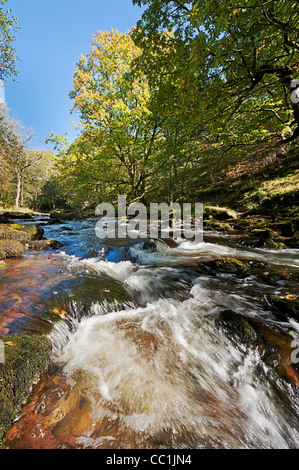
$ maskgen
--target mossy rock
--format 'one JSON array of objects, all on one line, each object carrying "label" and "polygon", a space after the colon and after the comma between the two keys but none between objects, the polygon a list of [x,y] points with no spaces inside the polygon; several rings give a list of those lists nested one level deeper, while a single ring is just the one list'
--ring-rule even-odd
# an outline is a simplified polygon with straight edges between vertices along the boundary
[{"label": "mossy rock", "polygon": [[55,240],[36,240],[38,241],[33,241],[28,244],[28,248],[31,250],[40,251],[52,250],[56,250],[62,247],[64,245],[63,244]]},{"label": "mossy rock", "polygon": [[0,366],[0,445],[2,444],[5,433],[9,430],[22,406],[29,398],[34,385],[36,385],[45,371],[48,365],[50,350],[50,342],[46,337],[22,335],[24,336],[0,336],[0,343],[2,355]]},{"label": "mossy rock", "polygon": [[227,208],[223,208],[215,206],[204,206],[203,213],[204,211],[204,218],[211,218],[218,221],[225,221],[231,219],[235,219],[238,217],[237,216],[236,212],[231,210]]},{"label": "mossy rock", "polygon": [[24,245],[18,241],[16,240],[0,240],[0,260],[2,260],[10,258],[14,258],[22,255],[24,251]]},{"label": "mossy rock", "polygon": [[33,240],[40,240],[42,239],[44,234],[44,230],[39,225],[35,225],[27,224],[29,225],[19,224],[12,224],[11,227],[13,230],[20,231],[24,232],[30,235],[32,241]]},{"label": "mossy rock", "polygon": [[36,225],[14,224],[0,224],[0,238],[3,239],[17,240],[23,243],[27,243],[31,240],[41,240],[44,234],[44,230],[40,226]]},{"label": "mossy rock", "polygon": [[203,274],[216,275],[220,273],[226,273],[234,275],[241,279],[250,276],[255,276],[260,281],[269,285],[278,285],[280,282],[288,279],[286,274],[272,268],[270,268],[267,262],[249,259],[242,259],[242,260],[226,257],[227,258],[222,258],[205,262],[201,262],[198,267]]},{"label": "mossy rock", "polygon": [[248,267],[240,260],[228,257],[209,261],[200,264],[205,269],[206,269],[208,273],[216,275],[220,272],[236,274],[248,275]]}]

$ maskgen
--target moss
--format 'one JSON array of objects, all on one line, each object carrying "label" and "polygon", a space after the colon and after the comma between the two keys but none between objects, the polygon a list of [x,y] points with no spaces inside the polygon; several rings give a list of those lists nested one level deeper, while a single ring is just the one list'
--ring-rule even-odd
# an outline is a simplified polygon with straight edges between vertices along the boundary
[{"label": "moss", "polygon": [[1,260],[9,258],[13,258],[22,255],[24,251],[24,247],[23,244],[16,240],[15,241],[9,240],[0,240],[0,258]]},{"label": "moss", "polygon": [[210,274],[216,274],[220,272],[225,272],[237,274],[247,274],[248,270],[247,266],[241,261],[233,258],[227,257],[229,258],[223,258],[206,262],[207,263],[202,263],[202,266],[207,269]]},{"label": "moss", "polygon": [[0,444],[3,443],[4,436],[11,426],[22,406],[30,396],[33,386],[37,384],[48,365],[48,361],[50,349],[50,344],[48,339],[36,335],[32,336],[25,335],[21,336],[0,336],[0,340],[4,343],[5,351],[4,363],[0,365]]},{"label": "moss", "polygon": [[41,240],[44,234],[44,230],[40,226],[36,225],[11,224],[0,224],[0,239],[12,240],[16,240],[22,243],[27,243],[32,240]]},{"label": "moss", "polygon": [[41,240],[44,234],[44,230],[38,225],[34,225],[28,224],[29,225],[19,224],[11,224],[11,226],[12,230],[25,232],[26,233],[30,235],[32,241],[33,240]]},{"label": "moss", "polygon": [[236,212],[231,210],[231,209],[214,206],[204,206],[204,218],[212,218],[218,221],[221,221],[238,218]]}]

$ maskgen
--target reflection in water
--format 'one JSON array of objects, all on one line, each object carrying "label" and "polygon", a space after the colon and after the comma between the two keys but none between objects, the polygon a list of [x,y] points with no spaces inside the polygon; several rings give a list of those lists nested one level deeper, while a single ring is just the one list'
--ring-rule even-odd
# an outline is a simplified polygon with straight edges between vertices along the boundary
[{"label": "reflection in water", "polygon": [[[205,243],[195,244],[182,240],[172,246],[160,241],[153,246],[140,241],[120,240],[106,244],[94,236],[94,220],[83,223],[71,222],[67,225],[72,231],[62,231],[60,226],[45,227],[46,236],[64,242],[63,252],[49,255],[48,264],[61,270],[55,281],[50,275],[39,301],[38,312],[51,318],[52,311],[60,313],[60,322],[52,322],[53,364],[31,400],[23,409],[13,428],[7,435],[6,448],[297,448],[299,423],[298,370],[290,362],[291,342],[299,327],[295,318],[278,319],[265,298],[294,292],[298,271],[298,249],[282,253],[238,247],[233,240],[211,234]],[[199,262],[218,259],[224,256],[264,261],[287,274],[268,284],[252,275],[242,277],[219,271],[216,275],[199,270]],[[223,311],[228,309],[241,315],[259,338],[259,344],[244,342],[218,325]]]}]

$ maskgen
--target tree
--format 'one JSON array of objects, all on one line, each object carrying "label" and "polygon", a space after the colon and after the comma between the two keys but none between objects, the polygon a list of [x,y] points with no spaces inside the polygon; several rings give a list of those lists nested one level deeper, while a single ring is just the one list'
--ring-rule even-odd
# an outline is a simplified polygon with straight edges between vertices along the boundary
[{"label": "tree", "polygon": [[15,209],[19,207],[23,189],[23,184],[25,172],[33,163],[35,159],[31,153],[27,149],[28,143],[32,137],[32,132],[24,128],[21,124],[14,120],[10,119],[7,113],[2,112],[0,116],[0,154],[2,158],[15,174],[17,183],[16,184]]},{"label": "tree", "polygon": [[[210,0],[198,1],[168,0],[164,2],[157,0],[133,0],[133,3],[147,7],[135,31],[134,37],[136,42],[143,50],[142,58],[151,75],[157,64],[165,62],[170,82],[174,81],[180,89],[180,97],[176,97],[180,107],[185,108],[181,99],[183,95],[186,105],[185,110],[201,99],[205,112],[200,114],[197,124],[201,132],[208,125],[214,122],[214,135],[218,140],[225,139],[228,146],[232,146],[276,136],[285,142],[289,142],[299,137],[299,114],[298,103],[290,99],[294,84],[294,80],[298,78],[299,68],[298,54],[299,50],[298,29],[299,23],[298,0],[245,0],[240,2],[233,0]],[[165,54],[165,36],[168,36],[172,49],[172,55]],[[258,129],[260,132],[249,132]]]},{"label": "tree", "polygon": [[15,39],[14,33],[15,34],[17,30],[18,19],[11,15],[11,9],[5,12],[3,8],[7,0],[0,0],[0,79],[5,81],[7,77],[11,76],[15,77],[17,75],[16,66],[16,59],[17,61],[15,50],[12,44]]},{"label": "tree", "polygon": [[[148,182],[151,175],[151,162],[155,157],[155,152],[161,135],[160,130],[161,120],[149,108],[151,98],[148,83],[141,72],[137,75],[132,74],[132,64],[141,52],[131,39],[130,35],[113,30],[109,32],[99,31],[92,39],[92,47],[88,57],[82,56],[79,61],[74,76],[74,86],[70,95],[73,100],[73,110],[79,113],[81,134],[77,140],[63,154],[62,165],[68,176],[68,183],[73,180],[74,196],[81,190],[93,201],[108,196],[111,200],[118,194],[126,193],[129,201],[145,200],[148,190]],[[59,144],[62,140],[54,136],[54,140]]]}]

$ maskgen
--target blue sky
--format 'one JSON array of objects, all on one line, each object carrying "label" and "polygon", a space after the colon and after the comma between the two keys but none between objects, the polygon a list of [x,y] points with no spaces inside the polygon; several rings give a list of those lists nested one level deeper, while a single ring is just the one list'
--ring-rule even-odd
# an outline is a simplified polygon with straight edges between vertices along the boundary
[{"label": "blue sky", "polygon": [[9,0],[5,5],[5,9],[11,8],[13,15],[19,18],[20,30],[17,34],[17,39],[14,44],[17,54],[21,61],[17,63],[18,75],[18,84],[9,79],[6,86],[5,94],[7,105],[12,115],[22,122],[25,127],[32,129],[35,135],[31,143],[31,148],[46,149],[52,150],[52,146],[44,144],[46,138],[52,131],[61,136],[67,131],[73,139],[76,132],[72,129],[71,120],[76,118],[70,115],[71,100],[67,97],[72,88],[73,73],[78,59],[82,53],[88,54],[91,44],[91,35],[100,30],[108,31],[115,29],[124,32],[132,28],[141,16],[142,11],[138,6],[133,6],[131,0]]}]

